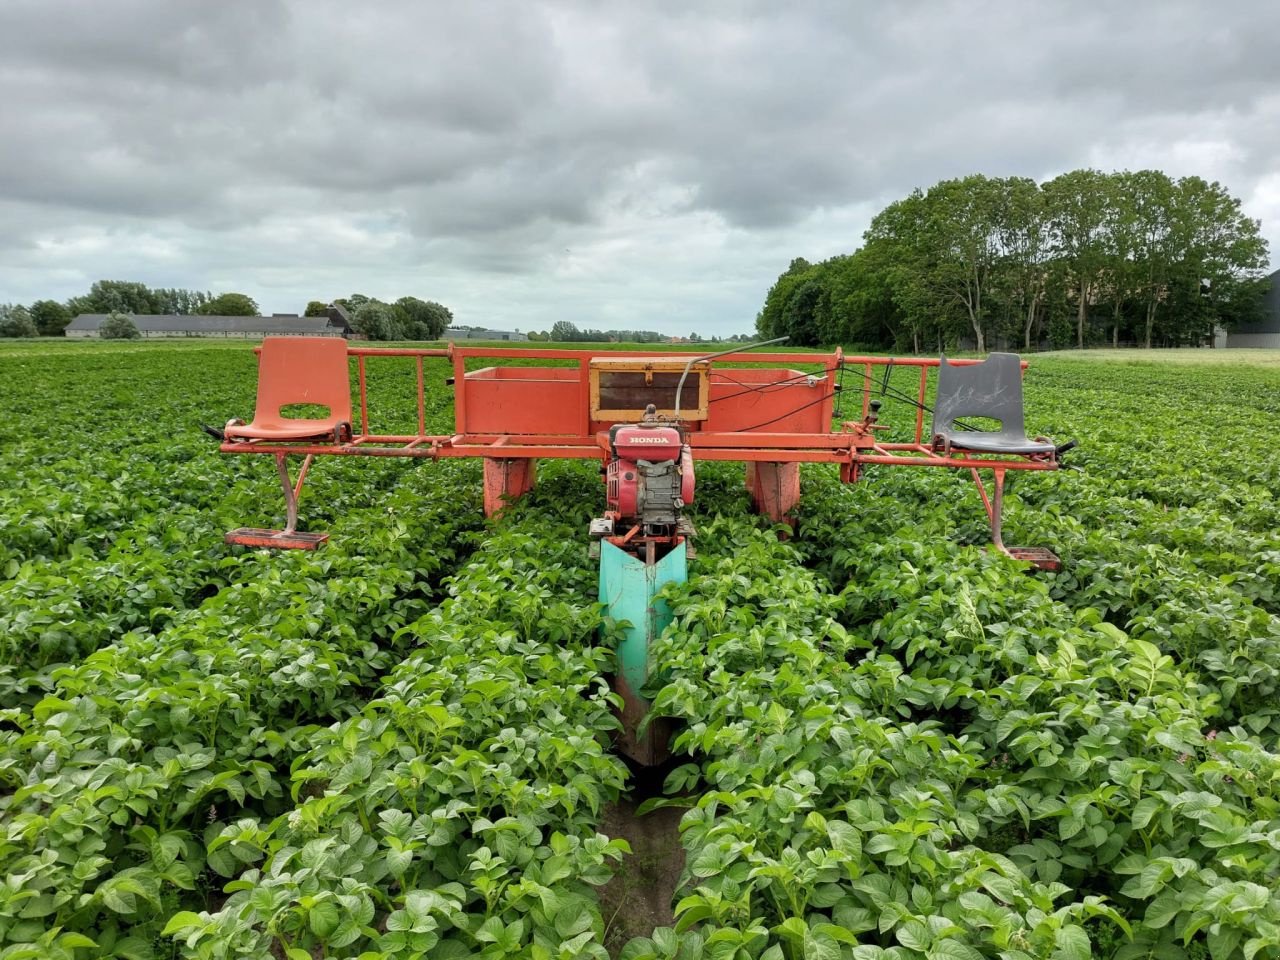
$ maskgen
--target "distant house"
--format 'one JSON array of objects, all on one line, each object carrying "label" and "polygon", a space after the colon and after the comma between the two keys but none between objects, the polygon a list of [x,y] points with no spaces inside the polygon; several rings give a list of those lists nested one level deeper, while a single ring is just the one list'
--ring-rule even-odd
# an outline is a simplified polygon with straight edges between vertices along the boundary
[{"label": "distant house", "polygon": [[[129,315],[143,337],[215,337],[260,338],[266,336],[288,335],[350,337],[352,332],[347,311],[338,305],[331,305],[325,317],[307,317],[290,314],[276,314],[269,316],[138,315]],[[65,329],[65,336],[76,338],[96,338],[100,327],[109,314],[79,314]]]},{"label": "distant house", "polygon": [[1241,347],[1253,347],[1280,348],[1280,269],[1269,275],[1270,285],[1263,298],[1263,319],[1251,324],[1244,324],[1228,333],[1226,339],[1226,346],[1230,348]]},{"label": "distant house", "polygon": [[444,340],[458,340],[463,339],[497,341],[528,341],[528,336],[523,333],[488,329],[482,330],[460,329],[451,327],[446,329],[443,335]]}]

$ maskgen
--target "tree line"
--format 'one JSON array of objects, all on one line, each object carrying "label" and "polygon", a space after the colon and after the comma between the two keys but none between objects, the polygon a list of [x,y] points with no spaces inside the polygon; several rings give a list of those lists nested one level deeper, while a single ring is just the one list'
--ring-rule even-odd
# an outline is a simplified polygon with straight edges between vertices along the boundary
[{"label": "tree line", "polygon": [[1259,226],[1221,184],[1196,177],[1173,178],[1153,170],[1107,173],[1085,168],[1039,184],[1029,178],[991,178],[979,175],[944,181],[892,203],[874,217],[859,250],[814,264],[797,257],[773,285],[756,320],[761,338],[788,335],[794,345],[847,344],[869,349],[930,350],[967,341],[984,353],[993,342],[1015,343],[1030,351],[1045,342],[1055,347],[1128,342],[1172,346],[1198,344],[1218,325],[1228,329],[1260,317],[1268,251]]},{"label": "tree line", "polygon": [[0,335],[9,337],[62,336],[67,325],[79,314],[154,315],[194,315],[247,316],[258,315],[258,304],[246,294],[232,292],[215,295],[209,292],[176,288],[151,288],[139,282],[102,280],[93,283],[87,293],[61,302],[50,299],[37,300],[28,306],[17,304],[0,304]]},{"label": "tree line", "polygon": [[527,336],[531,341],[576,342],[660,343],[681,342],[696,343],[749,342],[753,336],[746,334],[737,334],[727,337],[716,336],[704,337],[694,330],[684,338],[651,330],[579,328],[570,321],[561,320],[555,322],[549,331],[530,331]]},{"label": "tree line", "polygon": [[[347,310],[353,331],[362,334],[369,340],[439,340],[454,319],[450,309],[434,301],[426,301],[408,295],[389,303],[357,293],[332,301]],[[328,305],[320,301],[310,301],[304,313],[308,316],[323,316],[327,314]]]},{"label": "tree line", "polygon": [[[87,293],[61,302],[45,298],[28,305],[0,303],[0,337],[62,336],[68,323],[80,314],[108,314],[111,324],[98,332],[114,336],[137,336],[136,327],[128,317],[143,315],[257,316],[261,310],[254,298],[239,292],[217,293],[177,288],[151,288],[140,282],[105,280],[94,282]],[[373,340],[439,340],[453,317],[451,310],[438,303],[407,296],[389,304],[358,293],[333,301],[347,308],[353,329]],[[328,315],[329,303],[312,299],[305,309],[304,316],[321,317]]]}]

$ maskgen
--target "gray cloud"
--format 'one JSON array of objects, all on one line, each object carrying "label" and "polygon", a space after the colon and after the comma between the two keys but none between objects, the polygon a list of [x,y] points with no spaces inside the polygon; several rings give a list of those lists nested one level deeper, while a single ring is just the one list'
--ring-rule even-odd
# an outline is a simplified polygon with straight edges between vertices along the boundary
[{"label": "gray cloud", "polygon": [[6,0],[0,17],[0,300],[68,296],[102,275],[135,278],[157,284],[243,288],[272,310],[357,289],[374,294],[416,293],[449,301],[462,317],[526,328],[559,319],[726,332],[747,329],[768,285],[794,254],[816,258],[854,249],[870,214],[911,188],[969,172],[1045,177],[1081,165],[1152,166],[1224,180],[1276,242],[1280,189],[1272,159],[1280,145],[1280,61],[1266,47],[1280,29],[1280,8],[1260,1],[1213,8],[1199,3],[1019,3],[618,5],[589,2],[427,4],[225,0],[216,4],[158,0]]}]

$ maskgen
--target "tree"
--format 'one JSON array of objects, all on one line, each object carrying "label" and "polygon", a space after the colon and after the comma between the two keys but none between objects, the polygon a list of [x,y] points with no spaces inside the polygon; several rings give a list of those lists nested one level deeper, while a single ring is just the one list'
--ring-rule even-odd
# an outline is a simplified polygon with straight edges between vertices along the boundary
[{"label": "tree", "polygon": [[932,260],[932,282],[951,299],[960,304],[976,339],[976,350],[985,354],[988,328],[988,305],[983,299],[988,294],[998,256],[997,221],[1001,184],[982,175],[974,175],[958,180],[942,181],[926,193],[922,239]]},{"label": "tree", "polygon": [[83,313],[102,313],[119,312],[134,315],[172,314],[182,315],[198,313],[212,298],[210,293],[179,288],[161,288],[153,290],[139,282],[101,280],[94,283],[87,294],[71,298],[66,306],[71,317]]},{"label": "tree", "polygon": [[372,298],[365,295],[356,293],[344,298],[338,298],[333,302],[345,308],[348,312],[353,317],[360,307],[372,301]]},{"label": "tree", "polygon": [[204,291],[194,291],[180,288],[162,289],[152,290],[152,299],[154,312],[161,314],[188,315],[200,313],[202,309],[212,298],[212,294]]},{"label": "tree", "polygon": [[259,312],[259,307],[255,300],[243,293],[230,292],[219,295],[203,305],[199,312],[204,315],[213,316],[256,316]]},{"label": "tree", "polygon": [[569,321],[559,320],[554,323],[550,332],[550,337],[551,341],[560,342],[571,342],[580,340],[582,336],[576,325]]},{"label": "tree", "polygon": [[1119,175],[1120,202],[1128,205],[1127,214],[1132,217],[1134,228],[1135,285],[1144,307],[1144,347],[1151,348],[1159,307],[1167,295],[1170,275],[1178,255],[1173,209],[1174,182],[1161,171],[1145,170]]},{"label": "tree", "polygon": [[104,339],[137,339],[142,336],[131,316],[118,312],[112,312],[107,318],[103,320],[99,328],[99,338]]},{"label": "tree", "polygon": [[415,297],[405,296],[396,301],[395,306],[400,315],[406,338],[418,340],[440,340],[453,318],[452,312],[446,307],[433,301],[423,301]]},{"label": "tree", "polygon": [[1054,251],[1058,257],[1060,266],[1067,272],[1076,295],[1076,347],[1083,348],[1085,344],[1085,330],[1091,298],[1096,295],[1104,275],[1108,257],[1106,246],[1106,225],[1109,211],[1115,204],[1114,178],[1093,169],[1084,169],[1066,173],[1045,184],[1046,203],[1054,235]]},{"label": "tree", "polygon": [[326,303],[316,300],[312,300],[307,305],[304,314],[307,317],[326,317],[328,314],[329,307]]},{"label": "tree", "polygon": [[1266,241],[1260,236],[1260,223],[1243,215],[1239,199],[1233,198],[1219,182],[1209,183],[1198,177],[1185,177],[1178,181],[1176,195],[1176,219],[1181,240],[1181,258],[1178,283],[1180,298],[1189,306],[1178,314],[1186,319],[1177,335],[1194,343],[1207,334],[1212,342],[1213,327],[1217,322],[1227,327],[1238,308],[1236,301],[1240,290],[1255,290],[1268,260]]},{"label": "tree", "polygon": [[351,320],[352,329],[356,332],[362,334],[369,340],[391,340],[400,339],[402,335],[395,311],[391,306],[376,300],[366,300],[353,314]]},{"label": "tree", "polygon": [[33,338],[38,336],[38,331],[29,311],[21,305],[9,304],[0,304],[0,337],[9,338]]},{"label": "tree", "polygon": [[1129,200],[1125,187],[1125,174],[1112,174],[1109,178],[1108,204],[1105,211],[1100,289],[1105,291],[1111,302],[1111,340],[1113,348],[1118,346],[1121,326],[1125,320],[1126,308],[1130,306],[1131,294],[1136,289],[1139,268],[1134,256],[1138,245],[1138,226],[1135,207]]},{"label": "tree", "polygon": [[936,335],[940,341],[957,307],[954,299],[933,280],[932,265],[937,257],[926,241],[927,202],[924,193],[917,189],[902,200],[892,203],[877,215],[864,235],[866,254],[872,265],[882,273],[903,323],[894,336],[898,345],[911,344],[912,353],[919,353],[926,338]]},{"label": "tree", "polygon": [[32,304],[29,311],[32,319],[40,335],[45,336],[62,336],[67,325],[72,318],[70,313],[64,305],[56,301],[50,300],[39,300]]},{"label": "tree", "polygon": [[86,295],[70,299],[67,306],[73,316],[82,313],[105,313],[118,312],[132,314],[153,314],[158,312],[155,298],[151,290],[144,283],[136,282],[100,280],[94,283]]},{"label": "tree", "polygon": [[813,346],[818,345],[819,317],[824,305],[825,293],[821,284],[815,279],[809,279],[797,288],[787,301],[782,318],[782,328],[779,334],[788,336],[788,344],[794,346]]},{"label": "tree", "polygon": [[1011,316],[1019,317],[1024,350],[1031,350],[1033,334],[1046,293],[1050,250],[1045,195],[1035,181],[1025,178],[1009,178],[1001,182],[996,228],[1001,257],[995,285]]},{"label": "tree", "polygon": [[813,265],[801,256],[792,260],[788,268],[778,279],[767,293],[764,306],[757,317],[756,324],[757,331],[762,339],[770,339],[787,334],[783,317],[788,302],[795,291],[805,281],[813,278]]}]

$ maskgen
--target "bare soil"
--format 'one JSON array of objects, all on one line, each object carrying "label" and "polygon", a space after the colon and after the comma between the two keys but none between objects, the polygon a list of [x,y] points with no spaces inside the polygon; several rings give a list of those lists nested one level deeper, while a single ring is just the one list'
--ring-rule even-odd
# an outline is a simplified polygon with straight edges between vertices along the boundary
[{"label": "bare soil", "polygon": [[686,860],[677,829],[684,808],[659,808],[640,818],[635,812],[641,801],[625,797],[604,809],[599,831],[612,838],[625,838],[631,846],[632,854],[619,863],[614,877],[599,890],[602,913],[606,922],[605,945],[615,959],[624,945],[635,936],[649,936],[656,927],[673,925],[674,896]]}]

